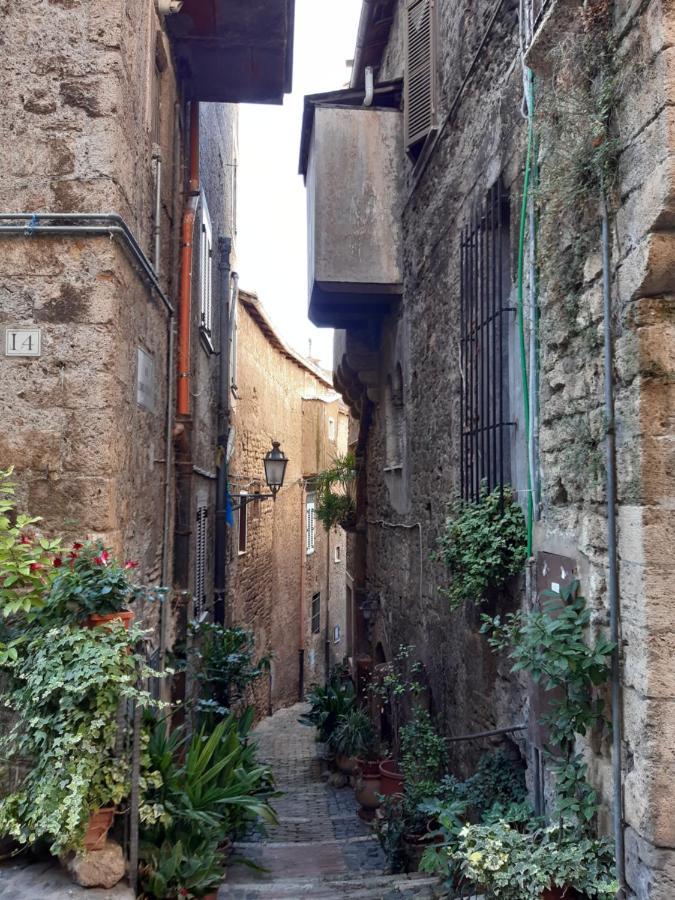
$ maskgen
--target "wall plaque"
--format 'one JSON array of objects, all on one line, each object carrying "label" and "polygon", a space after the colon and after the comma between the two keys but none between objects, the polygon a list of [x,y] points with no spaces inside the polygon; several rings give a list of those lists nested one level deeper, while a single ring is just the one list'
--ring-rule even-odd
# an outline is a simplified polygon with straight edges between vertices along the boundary
[{"label": "wall plaque", "polygon": [[7,327],[5,334],[5,355],[17,357],[39,357],[41,354],[41,332],[39,328],[15,328]]}]

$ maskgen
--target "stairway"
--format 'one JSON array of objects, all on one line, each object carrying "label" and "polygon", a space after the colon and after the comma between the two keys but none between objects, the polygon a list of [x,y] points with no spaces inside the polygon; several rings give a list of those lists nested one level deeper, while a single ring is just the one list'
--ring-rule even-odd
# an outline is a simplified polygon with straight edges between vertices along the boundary
[{"label": "stairway", "polygon": [[437,879],[420,875],[391,875],[386,873],[385,859],[373,831],[357,817],[358,806],[351,788],[334,788],[322,778],[323,763],[318,755],[313,730],[298,723],[298,717],[307,708],[301,704],[278,712],[256,728],[255,737],[259,744],[261,758],[272,767],[284,796],[273,803],[279,815],[279,825],[271,828],[263,838],[254,837],[236,845],[234,855],[244,857],[266,871],[260,872],[240,864],[233,864],[218,894],[218,900],[291,900],[305,898],[316,900],[338,900],[345,897],[354,900],[397,900],[401,898],[434,898],[440,896]]}]

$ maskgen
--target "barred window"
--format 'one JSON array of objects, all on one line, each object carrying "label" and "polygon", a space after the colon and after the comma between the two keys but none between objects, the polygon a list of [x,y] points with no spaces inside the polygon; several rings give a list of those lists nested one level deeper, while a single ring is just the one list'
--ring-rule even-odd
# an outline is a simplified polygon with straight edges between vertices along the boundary
[{"label": "barred window", "polygon": [[508,303],[511,285],[509,234],[510,211],[508,195],[498,181],[488,192],[484,201],[472,214],[461,235],[460,310],[461,336],[461,393],[460,404],[461,426],[461,490],[463,499],[477,501],[480,496],[482,481],[486,482],[489,491],[510,481],[510,415],[508,385],[508,314],[514,310]]},{"label": "barred window", "polygon": [[315,593],[312,598],[311,615],[311,625],[312,633],[316,634],[320,633],[321,603],[321,597],[320,593]]}]

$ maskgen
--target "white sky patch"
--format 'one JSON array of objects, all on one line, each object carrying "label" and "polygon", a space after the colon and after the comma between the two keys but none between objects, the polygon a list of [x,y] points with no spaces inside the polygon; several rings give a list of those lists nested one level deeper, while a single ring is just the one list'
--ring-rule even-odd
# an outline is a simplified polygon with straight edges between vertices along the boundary
[{"label": "white sky patch", "polygon": [[287,97],[283,107],[241,105],[240,112],[237,257],[241,288],[256,292],[281,336],[302,355],[307,355],[312,340],[312,356],[318,357],[325,368],[332,369],[332,329],[315,329],[307,318],[308,293],[307,284],[306,196],[302,177],[298,173],[299,148],[304,95],[338,89],[346,85],[350,74],[345,61],[353,57],[362,0],[296,0],[296,16],[293,93]]}]

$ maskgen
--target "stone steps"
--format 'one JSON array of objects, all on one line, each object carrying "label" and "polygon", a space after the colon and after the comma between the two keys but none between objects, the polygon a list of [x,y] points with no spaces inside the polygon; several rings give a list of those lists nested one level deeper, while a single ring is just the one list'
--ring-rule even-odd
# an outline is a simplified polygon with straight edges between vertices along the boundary
[{"label": "stone steps", "polygon": [[339,900],[344,897],[353,900],[399,900],[404,897],[413,900],[432,900],[438,896],[438,879],[416,875],[368,875],[361,877],[350,875],[338,875],[333,877],[278,879],[268,882],[260,882],[243,885],[222,885],[217,900],[301,900],[306,897],[315,900]]}]

